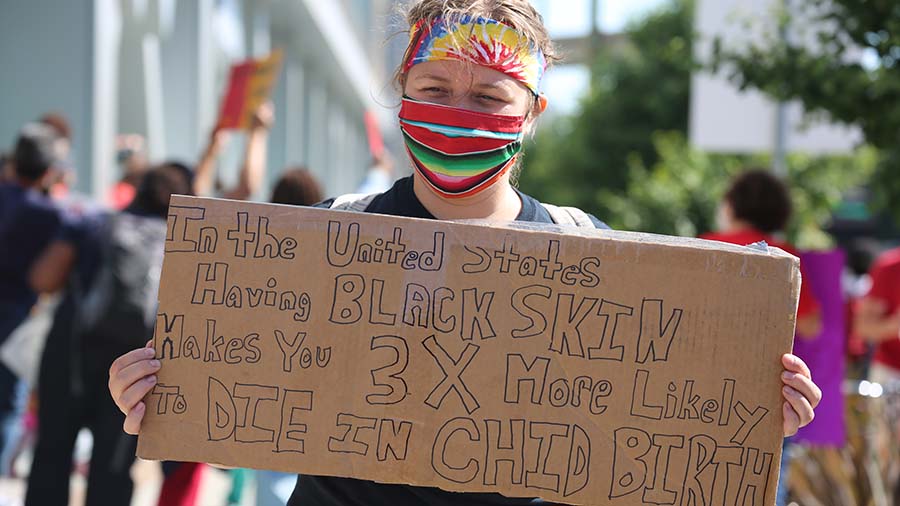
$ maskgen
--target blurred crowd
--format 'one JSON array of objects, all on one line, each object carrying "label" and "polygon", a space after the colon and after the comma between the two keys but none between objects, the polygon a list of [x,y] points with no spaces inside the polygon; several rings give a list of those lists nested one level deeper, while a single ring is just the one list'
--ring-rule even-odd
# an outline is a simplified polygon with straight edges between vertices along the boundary
[{"label": "blurred crowd", "polygon": [[[123,417],[107,392],[108,370],[114,358],[145,343],[152,335],[170,195],[177,194],[249,199],[259,194],[265,182],[267,134],[275,118],[268,103],[255,113],[236,185],[228,188],[219,183],[219,158],[232,133],[216,127],[196,163],[172,160],[155,163],[146,158],[142,137],[126,134],[116,139],[120,177],[101,202],[73,191],[75,172],[68,161],[73,132],[63,116],[50,113],[22,127],[17,139],[0,164],[0,474],[27,475],[26,506],[68,505],[70,473],[87,473],[86,505],[129,504],[133,492],[132,469],[137,439],[121,432]],[[791,215],[790,191],[770,170],[751,168],[736,177],[721,200],[717,229],[702,238],[745,245],[764,241],[800,256],[804,283],[798,300],[796,353],[808,362],[826,395],[815,422],[786,444],[784,467],[790,471],[779,500],[811,504],[892,504],[900,500],[897,415],[892,409],[900,384],[900,250],[862,239],[846,250],[801,253],[779,239]],[[199,464],[168,462],[161,464],[165,479],[158,501],[160,505],[195,505],[204,473],[215,472]],[[246,470],[233,470],[228,504],[240,504],[246,483],[255,483],[255,505],[285,504],[296,476],[256,471],[251,481]],[[325,197],[313,175],[302,166],[283,169],[269,200],[279,204],[312,205]],[[386,190],[392,182],[390,162],[383,155],[375,159],[359,190],[367,194]],[[75,466],[72,458],[79,432],[86,428],[94,435],[89,468]],[[31,466],[17,466],[23,455],[32,455]]]},{"label": "blurred crowd", "polygon": [[[74,192],[75,172],[69,163],[72,130],[63,115],[49,114],[23,126],[11,150],[2,157],[0,180],[0,359],[0,472],[5,476],[27,475],[26,505],[69,505],[69,477],[74,471],[87,474],[86,505],[128,505],[134,490],[131,468],[134,463],[137,438],[122,432],[123,417],[108,393],[108,367],[117,356],[143,345],[152,335],[156,317],[156,295],[162,263],[170,196],[175,194],[247,199],[261,192],[265,177],[268,133],[274,119],[271,104],[264,104],[254,115],[236,185],[224,188],[218,176],[219,157],[233,132],[216,127],[196,164],[174,160],[154,164],[147,160],[141,135],[121,135],[116,143],[121,176],[102,201]],[[201,464],[165,462],[158,505],[196,505],[204,473],[211,471]],[[284,168],[272,190],[270,202],[291,205],[310,205],[323,200],[322,188],[309,170],[300,166]],[[255,505],[285,505],[297,475],[259,471],[255,475]],[[386,190],[392,182],[390,160],[383,154],[374,161],[359,189],[368,193]],[[89,464],[78,466],[72,460],[81,429],[88,429],[93,436]],[[227,504],[241,504],[248,471],[231,470],[232,487]],[[27,453],[32,463],[25,471],[15,464]]]}]

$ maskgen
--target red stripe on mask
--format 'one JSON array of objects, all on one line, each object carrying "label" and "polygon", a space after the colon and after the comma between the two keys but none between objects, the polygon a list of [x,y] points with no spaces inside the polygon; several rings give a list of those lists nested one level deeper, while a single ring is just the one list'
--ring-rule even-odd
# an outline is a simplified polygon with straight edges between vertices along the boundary
[{"label": "red stripe on mask", "polygon": [[482,130],[501,133],[510,133],[517,134],[522,131],[525,117],[493,114],[474,111],[448,106],[404,99],[399,114],[401,120],[431,123],[461,128]]}]

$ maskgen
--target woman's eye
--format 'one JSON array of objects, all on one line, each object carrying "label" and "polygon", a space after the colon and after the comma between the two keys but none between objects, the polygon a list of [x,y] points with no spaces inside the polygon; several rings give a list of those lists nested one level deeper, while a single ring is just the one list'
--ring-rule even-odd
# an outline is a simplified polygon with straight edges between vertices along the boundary
[{"label": "woman's eye", "polygon": [[437,87],[427,87],[422,90],[422,91],[430,93],[444,93],[445,91],[444,89]]}]

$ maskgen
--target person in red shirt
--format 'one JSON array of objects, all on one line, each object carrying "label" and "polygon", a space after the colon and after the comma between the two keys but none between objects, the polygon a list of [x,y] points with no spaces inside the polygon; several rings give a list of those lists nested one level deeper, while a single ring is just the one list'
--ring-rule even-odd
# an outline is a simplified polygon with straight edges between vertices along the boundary
[{"label": "person in red shirt", "polygon": [[[777,247],[793,255],[799,256],[793,246],[775,238],[774,235],[783,230],[791,215],[792,206],[788,190],[780,180],[768,171],[757,169],[752,169],[738,175],[731,184],[720,205],[717,220],[720,232],[703,234],[700,238],[742,245],[747,245],[763,241],[772,246]],[[801,287],[797,315],[796,330],[799,338],[814,339],[821,330],[821,321],[818,302],[814,298],[808,283],[804,283]],[[805,273],[801,264],[801,277],[806,278]]]},{"label": "person in red shirt", "polygon": [[881,254],[875,262],[870,272],[872,285],[867,296],[860,300],[855,310],[854,331],[855,335],[867,341],[879,343],[871,367],[870,377],[873,381],[884,382],[900,379],[900,247]]},{"label": "person in red shirt", "polygon": [[[732,182],[719,207],[717,218],[719,232],[703,234],[700,238],[742,245],[748,245],[764,241],[769,245],[777,247],[793,255],[798,256],[794,246],[773,237],[783,230],[791,216],[792,206],[788,189],[781,180],[768,171],[760,169],[752,169],[739,174]],[[797,310],[796,335],[802,339],[815,339],[821,331],[821,321],[818,302],[814,298],[808,283],[802,283]],[[790,460],[790,439],[786,439],[783,448],[776,506],[785,506],[788,502],[787,472]],[[808,279],[801,264],[801,278]]]}]

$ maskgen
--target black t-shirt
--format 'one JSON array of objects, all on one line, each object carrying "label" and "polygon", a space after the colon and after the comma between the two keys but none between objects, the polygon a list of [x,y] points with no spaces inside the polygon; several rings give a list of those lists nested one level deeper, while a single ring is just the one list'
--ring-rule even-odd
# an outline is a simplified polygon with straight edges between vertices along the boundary
[{"label": "black t-shirt", "polygon": [[[413,176],[398,179],[389,190],[375,197],[364,212],[416,218],[431,219],[436,219],[421,203],[416,196],[413,189]],[[553,220],[544,207],[535,199],[515,189],[522,202],[522,208],[515,221],[553,224]],[[592,215],[588,215],[597,229],[610,229],[607,225]],[[328,199],[314,207],[330,208],[334,199]]]},{"label": "black t-shirt", "polygon": [[[453,506],[464,505],[478,506],[547,504],[535,499],[521,498],[508,498],[499,494],[485,493],[458,493],[445,491],[437,488],[379,483],[357,479],[301,475],[287,506]],[[412,176],[399,180],[386,192],[374,198],[364,212],[417,218],[434,219],[433,215],[425,208],[414,194]],[[549,214],[537,200],[516,190],[522,200],[522,209],[515,221],[543,223],[553,223]],[[610,227],[594,217],[590,216],[596,227],[606,229]],[[316,206],[326,208],[331,206],[331,199]]]}]

